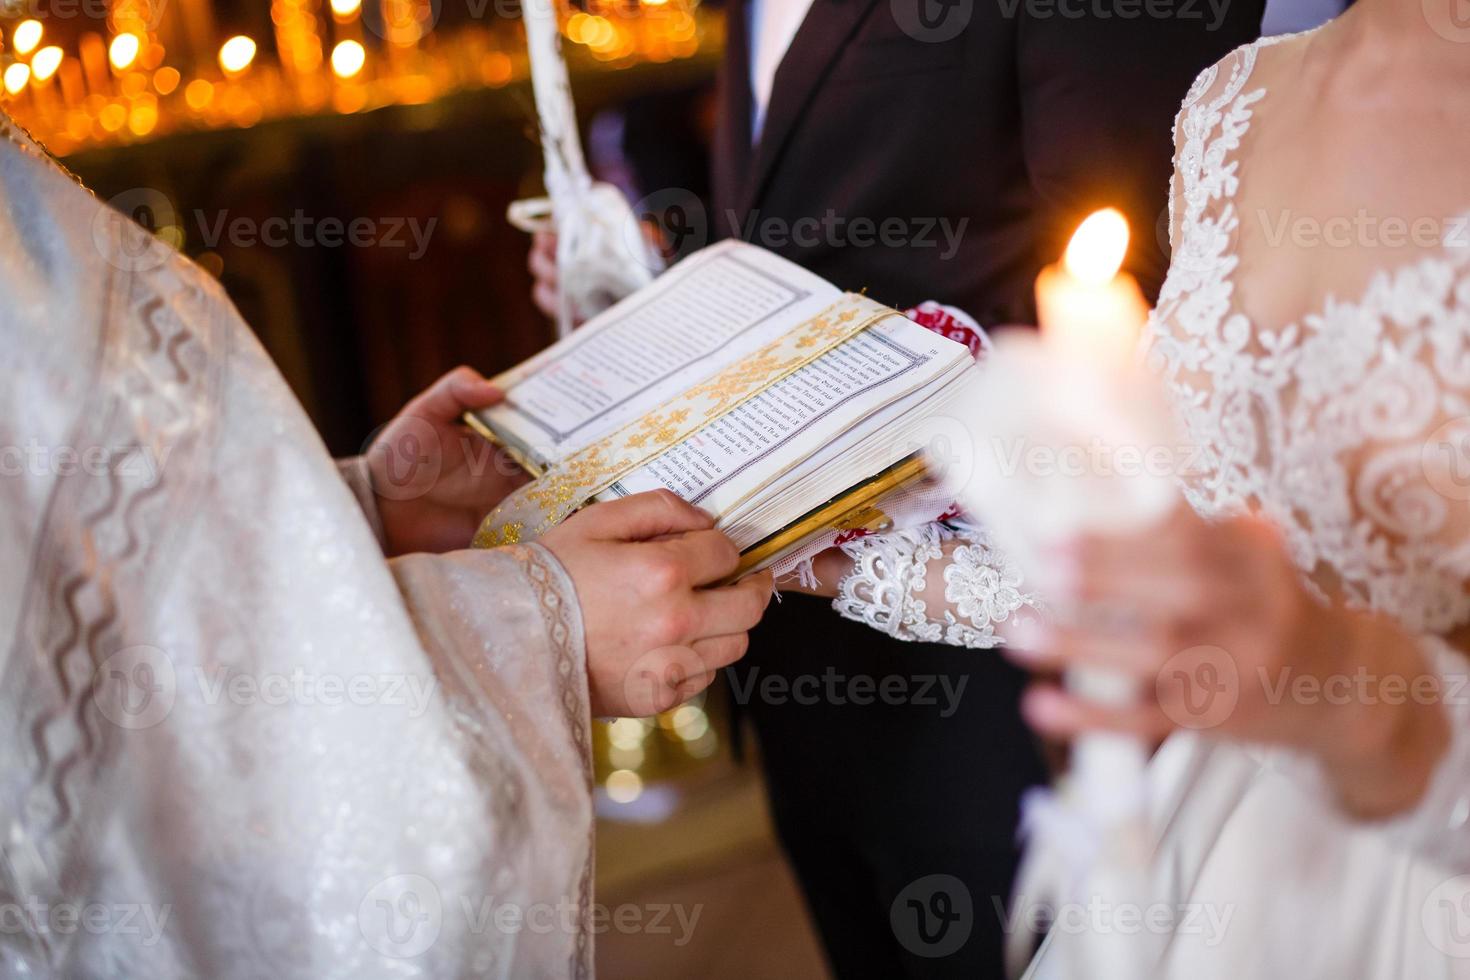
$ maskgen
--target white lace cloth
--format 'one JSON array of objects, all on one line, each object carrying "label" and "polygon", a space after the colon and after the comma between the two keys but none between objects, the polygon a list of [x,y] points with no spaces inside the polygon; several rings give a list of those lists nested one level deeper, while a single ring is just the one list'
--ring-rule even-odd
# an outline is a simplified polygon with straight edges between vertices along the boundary
[{"label": "white lace cloth", "polygon": [[[984,529],[959,519],[932,523],[913,529],[859,538],[840,546],[853,561],[853,570],[839,582],[834,608],[841,616],[864,623],[899,640],[940,643],[988,650],[1003,642],[994,629],[1025,607],[1041,610],[1039,597],[1024,589],[1020,567],[992,544]],[[937,575],[942,582],[931,584],[931,575]],[[932,614],[930,604],[940,607]]]}]

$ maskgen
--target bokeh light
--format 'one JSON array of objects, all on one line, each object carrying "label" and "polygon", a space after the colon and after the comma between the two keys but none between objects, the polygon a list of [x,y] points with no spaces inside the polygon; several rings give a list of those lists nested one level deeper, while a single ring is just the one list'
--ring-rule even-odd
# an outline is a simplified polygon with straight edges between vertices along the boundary
[{"label": "bokeh light", "polygon": [[605,787],[609,798],[617,803],[624,804],[634,801],[641,795],[643,788],[642,778],[636,772],[626,769],[618,769],[610,773],[605,782]]},{"label": "bokeh light", "polygon": [[116,71],[123,71],[131,67],[137,59],[141,49],[141,42],[137,35],[130,33],[124,33],[116,36],[109,47],[109,62]]},{"label": "bokeh light", "polygon": [[60,67],[64,59],[64,53],[60,47],[52,45],[41,49],[34,54],[31,63],[32,74],[36,80],[44,82],[52,77]]},{"label": "bokeh light", "polygon": [[355,76],[363,69],[366,58],[366,52],[362,45],[354,40],[346,40],[337,44],[331,53],[331,65],[333,73],[340,78],[347,79]]},{"label": "bokeh light", "polygon": [[13,32],[11,41],[14,51],[19,55],[28,55],[37,47],[43,35],[43,26],[38,20],[29,19],[18,23]]},{"label": "bokeh light", "polygon": [[9,95],[15,95],[22,91],[30,80],[30,67],[23,63],[14,63],[5,69],[3,77],[4,89]]},{"label": "bokeh light", "polygon": [[181,82],[181,73],[176,69],[168,66],[158,69],[153,78],[153,83],[156,91],[161,95],[167,96],[173,93]]},{"label": "bokeh light", "polygon": [[257,50],[256,42],[245,35],[236,35],[225,41],[219,52],[219,63],[222,70],[228,75],[237,75],[246,71],[254,60]]}]

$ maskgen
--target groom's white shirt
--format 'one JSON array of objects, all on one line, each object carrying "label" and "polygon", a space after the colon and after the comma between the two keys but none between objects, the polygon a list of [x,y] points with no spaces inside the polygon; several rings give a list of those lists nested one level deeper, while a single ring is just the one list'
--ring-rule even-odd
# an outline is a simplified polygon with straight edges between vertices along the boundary
[{"label": "groom's white shirt", "polygon": [[750,76],[753,96],[752,115],[752,144],[759,141],[774,85],[775,75],[812,5],[813,0],[751,0],[748,9],[751,44]]}]

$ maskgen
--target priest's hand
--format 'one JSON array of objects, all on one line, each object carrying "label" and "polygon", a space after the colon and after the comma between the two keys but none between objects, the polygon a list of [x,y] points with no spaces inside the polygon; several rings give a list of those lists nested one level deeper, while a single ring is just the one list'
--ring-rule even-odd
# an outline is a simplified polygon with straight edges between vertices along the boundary
[{"label": "priest's hand", "polygon": [[773,593],[769,573],[750,576],[731,586],[713,587],[736,570],[739,554],[732,541],[715,529],[709,515],[664,490],[588,507],[538,539],[558,558],[575,584],[587,638],[587,667],[591,705],[595,716],[646,716],[670,709],[710,686],[717,671],[742,657],[748,645],[747,633],[760,619]]},{"label": "priest's hand", "polygon": [[413,400],[379,432],[365,453],[385,535],[386,552],[391,556],[413,552],[441,553],[467,547],[482,518],[509,493],[529,479],[512,459],[466,428],[460,420],[465,411],[487,408],[503,400],[503,394],[475,370],[461,366],[445,375]]}]

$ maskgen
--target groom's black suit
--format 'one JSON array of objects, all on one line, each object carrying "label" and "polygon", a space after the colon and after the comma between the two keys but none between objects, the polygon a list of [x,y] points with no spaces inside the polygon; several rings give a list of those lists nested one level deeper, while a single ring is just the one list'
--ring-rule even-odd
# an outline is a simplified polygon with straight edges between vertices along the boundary
[{"label": "groom's black suit", "polygon": [[[933,298],[964,308],[986,325],[1034,322],[1032,287],[1039,269],[1060,254],[1072,229],[1094,208],[1116,204],[1129,215],[1135,234],[1130,263],[1152,295],[1167,264],[1161,244],[1172,159],[1171,122],[1196,73],[1257,34],[1265,0],[1229,0],[1223,10],[1202,0],[815,0],[777,75],[761,139],[752,147],[747,0],[732,0],[713,169],[718,232],[761,243],[834,282],[900,307]],[[996,653],[898,642],[837,616],[826,602],[797,596],[773,605],[734,678],[759,735],[775,817],[839,976],[1000,976],[1001,915],[1014,873],[1018,800],[1044,773],[1036,748],[1016,711],[1023,678]],[[957,952],[942,957],[942,890],[960,910],[964,896],[938,875],[954,876],[968,893],[970,936]],[[819,698],[762,696],[763,677],[815,677]],[[891,704],[871,693],[894,674],[904,679],[909,703]],[[956,710],[946,716],[947,689],[963,686]]]}]

